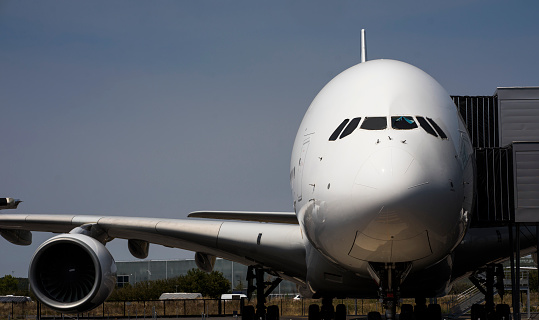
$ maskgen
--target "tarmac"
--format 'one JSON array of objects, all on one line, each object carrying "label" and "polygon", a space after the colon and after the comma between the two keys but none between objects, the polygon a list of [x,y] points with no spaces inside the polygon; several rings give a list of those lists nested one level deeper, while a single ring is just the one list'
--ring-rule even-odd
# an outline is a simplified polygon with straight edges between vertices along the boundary
[{"label": "tarmac", "polygon": [[[230,316],[226,317],[208,317],[204,318],[200,317],[178,318],[157,318],[160,319],[165,319],[175,320],[173,319],[192,320],[241,320],[241,316],[235,317]],[[284,315],[280,316],[279,320],[308,320],[308,316],[288,316]],[[521,313],[521,320],[539,320],[539,313],[531,313],[528,319],[527,313]],[[367,320],[367,315],[348,315],[346,320]],[[469,313],[455,319],[452,318],[452,320],[468,320],[471,318]],[[447,319],[447,318],[442,315],[443,319]],[[399,319],[397,315],[397,320]],[[384,319],[384,316],[381,317]]]},{"label": "tarmac", "polygon": [[[204,317],[200,316],[198,317],[176,317],[164,318],[161,317],[155,318],[161,320],[179,320],[177,319],[186,320],[241,320],[241,316],[236,317],[232,316],[221,317],[217,316],[210,316]],[[530,313],[529,319],[526,312],[521,314],[521,320],[539,320],[539,313]],[[282,315],[279,320],[308,320],[308,316],[290,316]],[[346,320],[367,320],[367,315],[348,315]],[[151,320],[153,317],[128,317],[125,318],[121,317],[111,317],[110,319],[118,319],[141,320],[146,319]],[[458,318],[451,318],[451,320],[467,320],[471,319],[470,314],[466,314]],[[63,320],[76,319],[85,319],[89,320],[95,318],[77,317],[72,317],[65,316]],[[103,318],[99,317],[94,319],[99,320],[109,319],[108,317]],[[53,319],[48,317],[42,317],[42,319]],[[441,317],[444,319],[450,319],[443,316]],[[381,319],[386,319],[383,315]],[[396,320],[400,320],[399,319],[398,315]]]}]

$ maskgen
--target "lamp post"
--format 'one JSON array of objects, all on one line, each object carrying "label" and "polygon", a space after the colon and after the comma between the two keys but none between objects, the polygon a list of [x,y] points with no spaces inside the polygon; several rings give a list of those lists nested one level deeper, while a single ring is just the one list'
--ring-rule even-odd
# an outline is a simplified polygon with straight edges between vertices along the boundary
[{"label": "lamp post", "polygon": [[232,269],[231,274],[231,292],[235,291],[234,290],[234,263],[235,262],[231,261],[231,271]]}]

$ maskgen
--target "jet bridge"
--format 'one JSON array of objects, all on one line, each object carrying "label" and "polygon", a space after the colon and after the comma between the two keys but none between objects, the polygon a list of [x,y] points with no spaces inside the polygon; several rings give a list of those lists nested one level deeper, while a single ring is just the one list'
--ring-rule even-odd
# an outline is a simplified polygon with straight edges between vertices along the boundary
[{"label": "jet bridge", "polygon": [[[494,227],[506,226],[509,230],[513,253],[511,257],[512,291],[518,292],[520,283],[515,271],[520,269],[520,230],[522,226],[527,228],[534,227],[539,235],[539,87],[511,87],[507,88],[498,88],[493,96],[451,96],[467,127],[475,152],[477,171],[476,200],[471,223],[471,228]],[[514,319],[520,320],[520,312],[518,307],[514,308]],[[519,306],[519,295],[513,295],[513,306]]]},{"label": "jet bridge", "polygon": [[511,223],[517,223],[535,224],[539,223],[539,87],[514,87],[512,88],[498,88],[494,96],[456,96],[452,97],[468,129],[475,151],[477,170],[477,189],[475,209],[472,221],[472,227],[481,227],[502,226]]}]

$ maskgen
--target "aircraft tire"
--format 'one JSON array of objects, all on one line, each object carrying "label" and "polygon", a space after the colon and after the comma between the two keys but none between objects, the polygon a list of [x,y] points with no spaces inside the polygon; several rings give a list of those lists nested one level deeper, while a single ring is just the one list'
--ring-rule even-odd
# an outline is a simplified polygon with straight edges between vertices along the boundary
[{"label": "aircraft tire", "polygon": [[347,316],[346,307],[344,304],[338,304],[336,307],[335,316],[335,320],[346,320],[346,314]]},{"label": "aircraft tire", "polygon": [[415,319],[418,320],[428,320],[428,317],[427,306],[423,304],[416,304],[414,311]]},{"label": "aircraft tire", "polygon": [[319,305],[315,304],[311,304],[309,307],[308,312],[308,320],[320,320],[321,318]]},{"label": "aircraft tire", "polygon": [[242,320],[254,320],[255,318],[255,310],[253,306],[247,305],[249,306],[244,306],[242,314]]},{"label": "aircraft tire", "polygon": [[272,305],[267,308],[267,315],[266,319],[269,320],[279,320],[279,309],[277,305]]},{"label": "aircraft tire", "polygon": [[326,320],[330,320],[334,319],[335,313],[333,305],[322,305],[320,312],[321,318],[321,319]]},{"label": "aircraft tire", "polygon": [[427,312],[428,316],[426,317],[430,320],[442,320],[442,315],[441,308],[439,304],[429,304],[427,308]]},{"label": "aircraft tire", "polygon": [[413,318],[413,306],[410,304],[402,304],[401,307],[401,311],[399,319],[402,320],[412,320]]},{"label": "aircraft tire", "polygon": [[480,320],[486,319],[486,313],[483,305],[477,304],[473,304],[471,308],[471,320],[477,320],[482,319]]},{"label": "aircraft tire", "polygon": [[382,318],[381,319],[381,314],[379,312],[375,311],[370,311],[372,312],[369,312],[367,316],[367,320],[381,320]]},{"label": "aircraft tire", "polygon": [[498,319],[501,320],[509,320],[510,318],[510,306],[507,304],[498,304],[496,307],[496,314],[498,315]]}]

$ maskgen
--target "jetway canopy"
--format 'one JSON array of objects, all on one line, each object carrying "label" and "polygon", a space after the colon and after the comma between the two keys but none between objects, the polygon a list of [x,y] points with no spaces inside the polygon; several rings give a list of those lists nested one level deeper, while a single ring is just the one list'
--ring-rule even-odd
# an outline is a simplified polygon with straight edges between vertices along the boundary
[{"label": "jetway canopy", "polygon": [[527,223],[539,223],[539,87],[515,87],[513,88],[498,88],[494,96],[456,96],[452,97],[468,129],[475,151],[477,170],[477,188],[475,208],[472,220],[472,227],[486,227],[516,222]]}]

